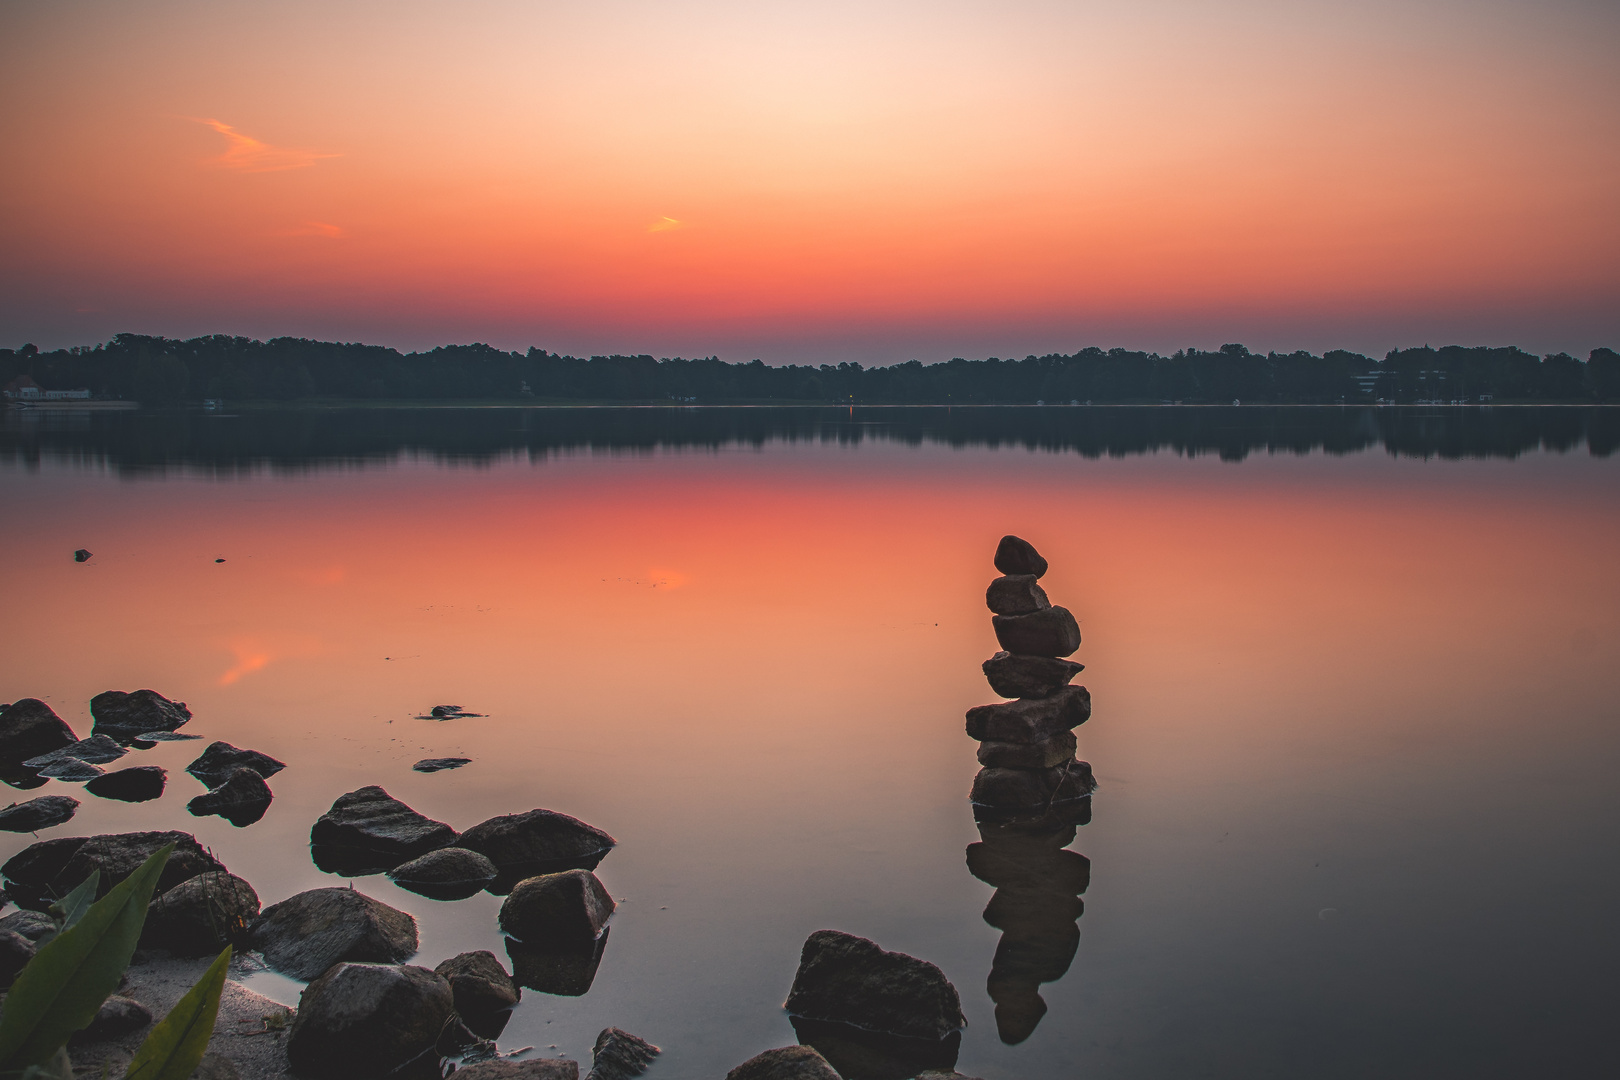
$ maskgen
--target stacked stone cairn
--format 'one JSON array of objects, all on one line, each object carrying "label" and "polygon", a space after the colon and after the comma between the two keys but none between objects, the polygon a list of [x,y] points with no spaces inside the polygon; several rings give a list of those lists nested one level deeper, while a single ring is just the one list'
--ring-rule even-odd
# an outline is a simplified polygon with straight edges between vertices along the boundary
[{"label": "stacked stone cairn", "polygon": [[1096,785],[1089,764],[1076,758],[1075,728],[1089,719],[1092,704],[1087,689],[1069,684],[1084,666],[1068,659],[1081,645],[1080,629],[1074,616],[1065,608],[1052,605],[1037,580],[1048,570],[1048,562],[1025,540],[1009,534],[999,542],[993,564],[1004,575],[991,581],[986,596],[1000,650],[982,665],[993,691],[1010,701],[974,707],[967,712],[966,734],[981,742],[977,758],[983,767],[975,778],[971,796],[977,821],[1043,826],[1086,823],[1090,816],[1090,796]]}]

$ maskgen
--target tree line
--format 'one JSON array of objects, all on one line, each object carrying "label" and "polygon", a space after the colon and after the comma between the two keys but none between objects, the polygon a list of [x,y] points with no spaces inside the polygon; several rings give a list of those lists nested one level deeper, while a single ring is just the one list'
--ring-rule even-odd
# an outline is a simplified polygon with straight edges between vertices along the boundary
[{"label": "tree line", "polygon": [[1564,353],[1541,356],[1513,347],[1427,347],[1392,350],[1381,361],[1344,350],[1260,354],[1234,343],[1213,351],[1187,349],[1168,356],[1134,350],[1089,348],[1068,354],[864,367],[859,363],[771,366],[764,363],[622,355],[576,357],[539,350],[503,351],[484,344],[454,345],[407,353],[381,346],[282,337],[264,341],[218,334],[186,340],[123,333],[102,344],[43,352],[31,345],[0,351],[0,387],[24,375],[47,390],[88,388],[95,397],[165,405],[215,398],[234,401],[507,399],[516,402],[778,402],[891,404],[1222,403],[1317,404],[1427,401],[1581,403],[1620,400],[1620,353],[1598,348],[1584,361]]}]

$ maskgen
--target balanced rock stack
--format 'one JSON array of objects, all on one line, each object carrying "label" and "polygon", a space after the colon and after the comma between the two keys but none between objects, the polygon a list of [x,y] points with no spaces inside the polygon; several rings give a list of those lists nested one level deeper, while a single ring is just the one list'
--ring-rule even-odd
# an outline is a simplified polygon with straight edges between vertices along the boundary
[{"label": "balanced rock stack", "polygon": [[981,743],[977,758],[983,767],[975,778],[971,795],[977,821],[1084,822],[1089,820],[1090,796],[1095,787],[1089,763],[1075,759],[1077,743],[1073,730],[1088,719],[1092,710],[1087,689],[1069,683],[1084,665],[1065,659],[1081,646],[1079,625],[1068,609],[1052,605],[1038,582],[1049,566],[1028,541],[1010,535],[1001,539],[993,562],[1003,576],[993,579],[986,593],[994,630],[1001,649],[982,665],[993,691],[1011,701],[971,708],[967,714],[966,733]]}]

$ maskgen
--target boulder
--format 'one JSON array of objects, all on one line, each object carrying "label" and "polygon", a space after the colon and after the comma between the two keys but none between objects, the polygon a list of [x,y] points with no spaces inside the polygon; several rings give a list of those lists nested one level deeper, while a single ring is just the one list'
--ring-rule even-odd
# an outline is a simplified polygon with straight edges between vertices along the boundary
[{"label": "boulder", "polygon": [[273,794],[261,775],[250,768],[242,767],[235,770],[226,781],[210,791],[192,798],[187,805],[188,812],[195,816],[219,815],[240,828],[262,819],[273,799]]},{"label": "boulder", "polygon": [[94,722],[93,733],[104,733],[117,740],[133,739],[146,732],[177,730],[191,719],[191,714],[185,703],[172,701],[148,688],[132,692],[106,691],[91,698],[90,707]]},{"label": "boulder", "polygon": [[56,922],[43,912],[28,910],[20,910],[0,919],[0,933],[15,933],[36,944],[47,935],[53,935],[56,931]]},{"label": "boulder", "polygon": [[1023,615],[1050,608],[1051,604],[1047,596],[1032,574],[1006,575],[992,580],[987,590],[986,599],[987,605],[995,615]]},{"label": "boulder", "polygon": [[661,1052],[660,1048],[636,1036],[615,1027],[609,1027],[600,1032],[593,1047],[593,1064],[586,1080],[628,1080],[645,1072]]},{"label": "boulder", "polygon": [[472,759],[460,757],[444,757],[423,759],[415,763],[412,767],[414,771],[428,773],[459,768],[464,765],[470,763]]},{"label": "boulder", "polygon": [[149,1026],[153,1020],[152,1014],[144,1005],[130,998],[114,995],[104,1001],[89,1024],[71,1037],[71,1043],[96,1042],[119,1038]]},{"label": "boulder", "polygon": [[1075,652],[1081,644],[1081,633],[1076,619],[1066,608],[1055,606],[1043,610],[1021,615],[992,615],[992,622],[994,631],[1001,648],[1013,654],[1053,658],[1065,657]]},{"label": "boulder", "polygon": [[513,979],[522,987],[557,996],[582,996],[590,990],[612,931],[610,926],[593,942],[567,946],[535,945],[509,938],[505,938],[505,948],[512,963]]},{"label": "boulder", "polygon": [[194,877],[155,897],[149,907],[140,942],[145,948],[162,948],[180,956],[203,956],[216,954],[228,944],[240,946],[248,940],[249,930],[260,912],[260,900],[249,882],[228,873],[216,872]]},{"label": "boulder", "polygon": [[8,990],[22,969],[33,957],[38,949],[34,941],[14,931],[0,931],[0,991]]},{"label": "boulder", "polygon": [[77,738],[71,728],[44,702],[33,698],[25,698],[0,708],[0,762],[16,765],[29,758],[48,753],[76,742]]},{"label": "boulder", "polygon": [[22,764],[28,768],[41,769],[68,761],[78,761],[92,763],[107,763],[123,756],[129,751],[107,735],[101,734],[63,746],[50,752],[27,759]]},{"label": "boulder", "polygon": [[311,1077],[350,1080],[384,1077],[419,1058],[430,1058],[435,1071],[439,1063],[435,1043],[454,1010],[450,985],[433,971],[415,966],[346,962],[329,968],[304,989],[287,1041],[288,1058],[295,1072]]},{"label": "boulder", "polygon": [[212,742],[185,770],[210,788],[217,787],[227,780],[240,768],[250,769],[264,779],[269,778],[285,768],[284,763],[260,752],[239,749],[223,741]]},{"label": "boulder", "polygon": [[494,864],[484,855],[459,847],[447,847],[436,850],[388,871],[388,877],[401,887],[429,898],[444,900],[462,899],[475,894],[495,882],[498,875]]},{"label": "boulder", "polygon": [[35,798],[19,804],[15,803],[0,811],[0,830],[14,832],[30,832],[67,822],[74,816],[80,801],[69,796],[59,795],[47,795]]},{"label": "boulder", "polygon": [[1061,766],[1043,769],[983,768],[975,777],[970,798],[975,803],[1002,808],[1033,809],[1087,797],[1095,790],[1096,784],[1088,763],[1076,760]]},{"label": "boulder", "polygon": [[131,767],[104,774],[88,782],[85,787],[88,792],[99,797],[128,802],[142,802],[158,798],[162,795],[166,782],[166,771],[161,767],[148,765]]},{"label": "boulder", "polygon": [[966,733],[974,740],[1031,744],[1043,742],[1062,732],[1067,732],[1087,721],[1091,713],[1091,701],[1089,693],[1085,687],[1068,686],[1050,697],[1018,700],[974,707],[966,713]]},{"label": "boulder", "polygon": [[1063,765],[1074,758],[1078,741],[1072,731],[1063,731],[1037,743],[986,741],[981,743],[977,755],[980,765],[987,767],[1004,767],[1030,769],[1040,769]]},{"label": "boulder", "polygon": [[162,872],[155,891],[161,893],[199,874],[225,870],[224,866],[203,848],[192,835],[175,830],[61,838],[34,843],[1,866],[0,872],[7,880],[7,894],[20,906],[42,910],[83,882],[92,870],[100,870],[99,897],[130,874],[163,845],[172,843],[176,845]]},{"label": "boulder", "polygon": [[452,989],[456,1011],[475,1034],[485,1038],[496,1038],[504,1027],[509,1012],[520,1000],[520,992],[516,983],[492,952],[480,950],[460,954],[441,963],[434,970],[449,983]]},{"label": "boulder", "polygon": [[1006,698],[1040,698],[1050,696],[1065,687],[1085,666],[1069,660],[1048,657],[1014,655],[1005,651],[999,651],[982,664],[982,669],[995,693]]},{"label": "boulder", "polygon": [[575,869],[528,878],[518,883],[500,907],[499,924],[504,933],[530,944],[583,946],[594,941],[602,932],[617,905],[601,883],[590,871]]},{"label": "boulder", "polygon": [[263,953],[267,965],[280,972],[298,979],[314,979],[341,961],[396,963],[414,956],[418,945],[417,927],[412,916],[349,888],[331,887],[305,891],[264,909],[250,933],[251,944]]},{"label": "boulder", "polygon": [[498,816],[474,826],[461,836],[456,845],[485,854],[495,865],[506,888],[522,878],[569,869],[593,870],[617,842],[610,835],[570,816],[544,809],[535,809],[526,813]]},{"label": "boulder", "polygon": [[808,1019],[850,1024],[872,1031],[925,1040],[942,1040],[965,1025],[957,992],[937,966],[902,953],[886,951],[870,940],[830,929],[812,933],[803,946],[800,964],[784,1008],[790,1013]]},{"label": "boulder", "polygon": [[1006,575],[1029,575],[1035,578],[1042,577],[1048,568],[1048,563],[1030,543],[1014,535],[1006,535],[1000,540],[994,556],[994,564],[997,570]]},{"label": "boulder", "polygon": [[726,1080],[841,1080],[839,1075],[815,1049],[801,1044],[767,1051],[752,1058],[728,1072]]},{"label": "boulder", "polygon": [[101,776],[105,770],[96,765],[74,759],[57,762],[38,770],[37,775],[44,778],[60,780],[66,782],[85,782]]},{"label": "boulder", "polygon": [[338,872],[363,873],[389,870],[438,848],[456,844],[457,834],[449,825],[429,819],[389,795],[380,786],[368,786],[340,796],[311,829],[311,844],[316,850],[318,866]]},{"label": "boulder", "polygon": [[464,1080],[579,1080],[578,1062],[568,1059],[554,1059],[540,1058],[521,1060],[495,1058],[457,1069],[454,1075]]}]

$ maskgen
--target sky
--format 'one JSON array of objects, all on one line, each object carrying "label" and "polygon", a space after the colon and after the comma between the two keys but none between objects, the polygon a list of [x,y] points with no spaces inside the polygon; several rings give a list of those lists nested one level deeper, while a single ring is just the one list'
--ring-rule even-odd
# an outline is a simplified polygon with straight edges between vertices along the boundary
[{"label": "sky", "polygon": [[1386,350],[1416,344],[1517,344],[1539,353],[1620,345],[1620,6],[1606,0],[792,0],[460,0],[126,0],[4,0],[0,19],[0,346],[91,344],[119,332],[313,337],[417,348],[472,341],[585,355],[618,352],[866,365],[1110,347]]}]

